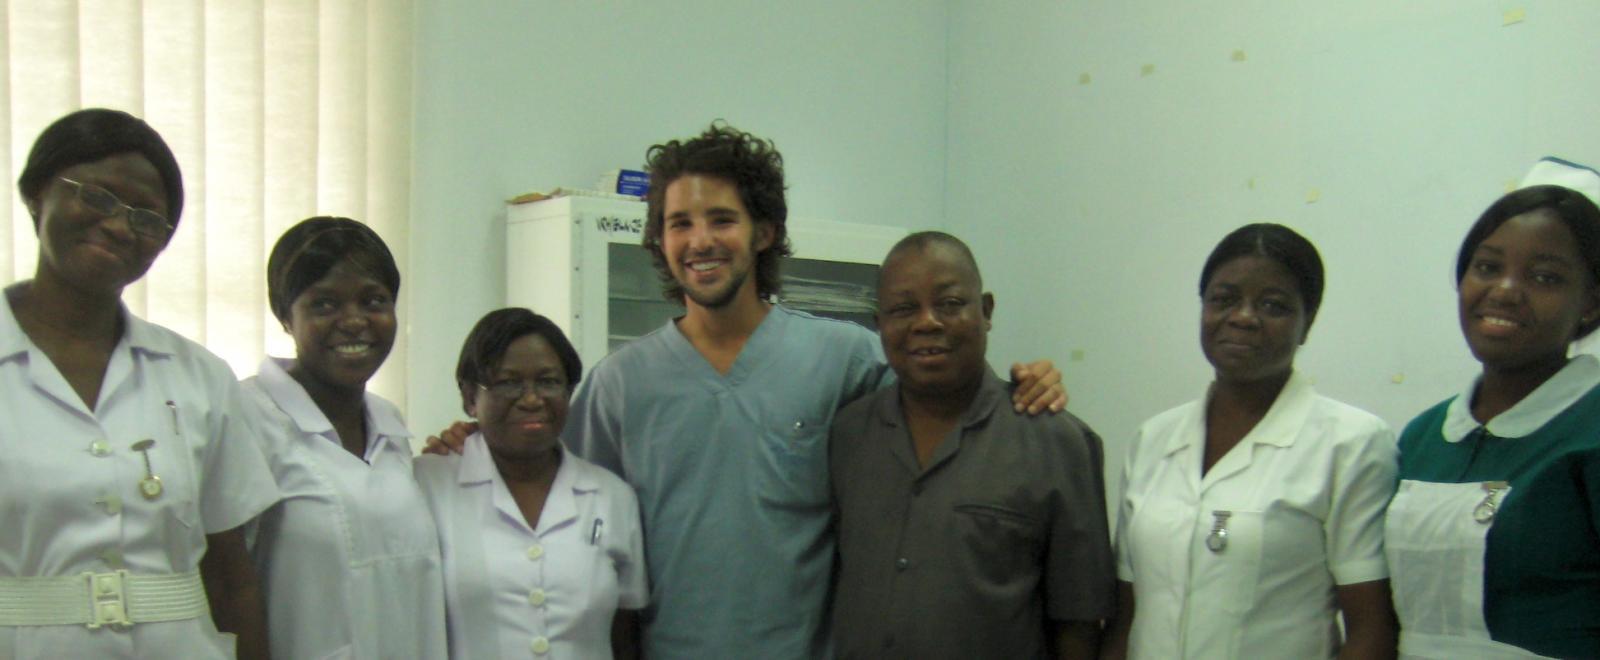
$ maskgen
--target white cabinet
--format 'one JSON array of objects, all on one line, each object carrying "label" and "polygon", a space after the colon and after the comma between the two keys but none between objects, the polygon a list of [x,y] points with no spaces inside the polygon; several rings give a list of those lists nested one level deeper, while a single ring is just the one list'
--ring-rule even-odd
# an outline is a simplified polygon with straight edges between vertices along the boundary
[{"label": "white cabinet", "polygon": [[[507,207],[507,303],[529,308],[554,320],[575,343],[586,369],[618,345],[661,327],[667,320],[683,314],[682,304],[666,300],[648,252],[641,246],[647,206],[642,202],[586,197],[565,197]],[[871,328],[878,266],[890,247],[906,234],[899,228],[790,218],[787,224],[794,255],[784,261],[781,303],[819,315],[851,320]]]}]

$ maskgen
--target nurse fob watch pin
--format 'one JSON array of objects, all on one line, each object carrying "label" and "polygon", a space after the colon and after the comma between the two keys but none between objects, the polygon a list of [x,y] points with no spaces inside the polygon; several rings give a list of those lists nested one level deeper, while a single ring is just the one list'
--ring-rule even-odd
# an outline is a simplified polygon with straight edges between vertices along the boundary
[{"label": "nurse fob watch pin", "polygon": [[1482,487],[1486,492],[1484,498],[1473,510],[1473,517],[1476,522],[1483,524],[1488,524],[1495,518],[1499,504],[1499,496],[1510,487],[1507,481],[1490,481],[1482,483]]},{"label": "nurse fob watch pin", "polygon": [[148,452],[155,444],[154,440],[148,438],[132,444],[132,449],[139,452],[143,458],[146,470],[146,476],[139,481],[139,492],[148,500],[154,500],[160,496],[163,491],[163,486],[160,478],[154,475]]},{"label": "nurse fob watch pin", "polygon": [[1220,511],[1213,511],[1214,521],[1210,534],[1206,537],[1205,542],[1207,549],[1214,553],[1220,553],[1227,548],[1229,534],[1226,526],[1228,519],[1232,516],[1231,511]]}]

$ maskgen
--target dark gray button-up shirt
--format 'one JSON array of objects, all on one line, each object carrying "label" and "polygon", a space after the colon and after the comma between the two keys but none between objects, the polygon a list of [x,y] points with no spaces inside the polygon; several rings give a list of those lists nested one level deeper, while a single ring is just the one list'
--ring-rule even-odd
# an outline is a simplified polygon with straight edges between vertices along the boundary
[{"label": "dark gray button-up shirt", "polygon": [[1101,440],[1082,422],[1068,413],[1032,417],[1012,411],[1006,383],[987,371],[983,385],[959,425],[936,449],[925,469],[919,466],[900,403],[898,385],[871,394],[846,407],[836,417],[831,436],[830,466],[838,518],[838,580],[833,622],[837,650],[841,658],[1030,658],[1044,655],[1049,621],[1093,621],[1111,616],[1115,573],[1107,529]]}]

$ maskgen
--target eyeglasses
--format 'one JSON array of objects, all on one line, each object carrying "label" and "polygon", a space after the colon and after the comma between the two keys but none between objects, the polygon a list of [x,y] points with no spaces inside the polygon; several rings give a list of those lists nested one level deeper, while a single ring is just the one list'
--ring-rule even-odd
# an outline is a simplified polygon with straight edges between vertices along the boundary
[{"label": "eyeglasses", "polygon": [[530,391],[541,398],[566,396],[567,386],[565,379],[550,377],[542,377],[532,380],[511,379],[496,381],[487,385],[478,384],[478,387],[503,402],[514,402],[523,398]]},{"label": "eyeglasses", "polygon": [[152,210],[134,207],[125,203],[109,191],[97,185],[84,183],[63,177],[58,177],[61,181],[75,186],[75,198],[93,211],[109,217],[121,212],[126,212],[129,226],[134,232],[153,239],[164,241],[172,234],[174,226],[166,217]]}]

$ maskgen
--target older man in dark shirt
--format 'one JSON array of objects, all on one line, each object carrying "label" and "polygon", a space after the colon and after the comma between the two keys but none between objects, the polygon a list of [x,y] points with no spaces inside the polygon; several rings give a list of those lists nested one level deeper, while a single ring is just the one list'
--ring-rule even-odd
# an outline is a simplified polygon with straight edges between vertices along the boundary
[{"label": "older man in dark shirt", "polygon": [[984,361],[994,298],[983,291],[980,273],[969,249],[956,237],[934,231],[908,236],[892,249],[880,273],[878,322],[883,349],[899,383],[854,402],[839,413],[832,428],[830,466],[839,523],[837,588],[833,620],[836,648],[841,658],[1092,658],[1096,655],[1099,623],[1112,612],[1114,570],[1106,524],[1100,438],[1070,414],[1034,417],[1013,412],[1005,384]]}]

